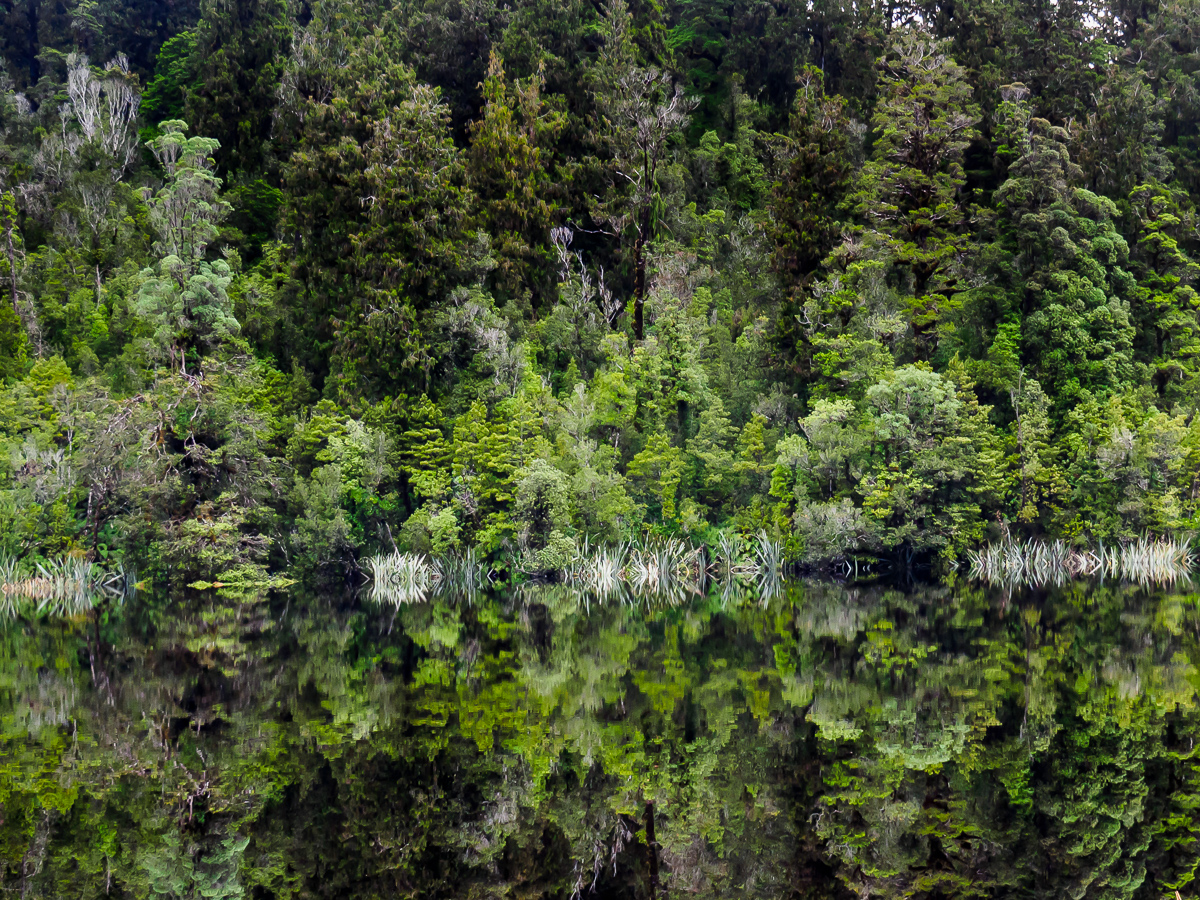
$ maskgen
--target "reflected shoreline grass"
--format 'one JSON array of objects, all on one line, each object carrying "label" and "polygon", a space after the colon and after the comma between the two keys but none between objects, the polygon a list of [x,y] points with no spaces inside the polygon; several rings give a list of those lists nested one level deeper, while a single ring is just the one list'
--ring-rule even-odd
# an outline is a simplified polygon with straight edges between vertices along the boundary
[{"label": "reflected shoreline grass", "polygon": [[[748,539],[735,534],[723,535],[714,550],[675,538],[650,538],[613,545],[583,546],[562,570],[538,573],[526,579],[529,584],[563,584],[579,592],[585,603],[646,603],[675,605],[713,590],[725,597],[741,596],[751,583],[757,596],[766,602],[782,592],[789,569],[781,542],[762,532]],[[1060,586],[1074,580],[1098,578],[1142,584],[1170,585],[1190,578],[1199,558],[1186,539],[1146,538],[1082,551],[1061,541],[1006,540],[966,553],[968,577],[993,586],[1010,588]],[[369,582],[365,589],[371,602],[392,608],[444,596],[472,599],[493,582],[493,574],[474,550],[445,557],[395,551],[366,558],[363,563]],[[846,576],[857,581],[859,569],[846,566]]]},{"label": "reflected shoreline grass", "polygon": [[1079,578],[1110,578],[1145,584],[1170,584],[1190,577],[1196,565],[1197,557],[1189,541],[1170,538],[1143,538],[1132,542],[1079,550],[1061,541],[1007,540],[967,553],[971,578],[995,585],[1020,586],[1058,586]]},{"label": "reflected shoreline grass", "polygon": [[69,556],[58,560],[37,563],[33,572],[23,570],[18,561],[10,557],[0,558],[0,614],[7,619],[30,612],[36,615],[71,617],[88,612],[104,600],[123,598],[137,578],[123,570],[109,571],[83,557]]},{"label": "reflected shoreline grass", "polygon": [[463,553],[434,558],[421,554],[396,551],[364,558],[364,566],[369,582],[369,598],[377,604],[398,607],[405,604],[421,602],[446,593],[452,593],[469,598],[474,597],[492,577],[473,548]]},{"label": "reflected shoreline grass", "polygon": [[[715,556],[710,557],[706,547],[674,538],[651,537],[619,544],[592,546],[586,543],[562,569],[534,574],[527,583],[560,583],[579,591],[585,603],[636,602],[678,604],[690,597],[701,596],[715,583],[721,586],[723,595],[735,595],[738,584],[753,579],[760,594],[768,599],[781,592],[785,567],[782,543],[761,532],[748,542],[737,535],[724,535]],[[442,557],[397,551],[366,557],[362,565],[369,582],[364,588],[368,600],[382,606],[397,607],[451,594],[470,600],[493,580],[493,574],[474,550]]]}]

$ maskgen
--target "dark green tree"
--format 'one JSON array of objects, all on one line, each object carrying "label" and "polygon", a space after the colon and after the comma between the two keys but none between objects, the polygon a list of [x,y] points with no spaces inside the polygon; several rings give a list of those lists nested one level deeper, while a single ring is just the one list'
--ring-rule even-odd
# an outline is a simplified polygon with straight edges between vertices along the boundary
[{"label": "dark green tree", "polygon": [[293,248],[298,289],[287,330],[289,349],[310,371],[323,375],[333,367],[341,390],[357,393],[387,392],[414,379],[421,385],[430,366],[422,333],[424,313],[440,300],[465,266],[472,247],[464,240],[469,206],[464,160],[449,134],[449,113],[433,88],[419,83],[411,68],[398,61],[394,39],[385,27],[368,23],[366,9],[331,3],[320,8],[300,40],[285,85],[283,126],[289,130],[290,155],[284,169],[284,226]]},{"label": "dark green tree", "polygon": [[656,226],[655,207],[660,195],[660,167],[665,161],[670,140],[687,125],[692,103],[667,73],[655,67],[639,65],[632,18],[625,0],[612,0],[606,7],[603,48],[596,63],[592,88],[600,115],[596,125],[608,183],[608,193],[593,205],[592,215],[622,241],[633,274],[633,334],[640,341],[645,335],[644,309],[647,292],[647,244],[653,239]]},{"label": "dark green tree", "polygon": [[962,164],[963,152],[976,137],[981,114],[974,102],[965,71],[949,55],[949,45],[912,30],[900,30],[891,35],[886,53],[879,59],[879,97],[871,122],[877,135],[871,157],[862,167],[854,195],[855,206],[869,225],[868,238],[892,255],[901,293],[905,296],[919,356],[931,357],[937,346],[939,325],[946,317],[954,294],[960,289],[971,242],[967,229],[968,207],[963,193],[965,175]]},{"label": "dark green tree", "polygon": [[1061,411],[1089,392],[1107,393],[1125,386],[1133,376],[1131,304],[1135,284],[1128,270],[1129,247],[1112,223],[1118,211],[1112,202],[1074,185],[1082,172],[1071,162],[1066,131],[1030,115],[1023,86],[1016,85],[1002,108],[1004,145],[1014,154],[1006,179],[994,196],[1001,216],[1001,241],[1010,249],[1010,291],[1022,317],[1023,359]]},{"label": "dark green tree", "polygon": [[815,273],[842,234],[844,218],[840,208],[852,182],[855,152],[855,128],[846,111],[843,98],[826,96],[822,71],[807,65],[801,74],[786,133],[778,138],[779,170],[771,201],[771,227],[775,243],[776,264],[789,283],[802,285]]},{"label": "dark green tree", "polygon": [[479,226],[490,236],[497,266],[492,277],[501,293],[511,297],[532,289],[545,294],[550,264],[550,230],[556,223],[558,212],[554,196],[558,191],[552,174],[550,150],[563,123],[563,117],[547,109],[541,95],[544,79],[540,72],[523,84],[508,85],[502,61],[494,54],[483,86],[485,105],[480,118],[471,124],[471,148],[467,158],[468,182],[480,205]]},{"label": "dark green tree", "polygon": [[272,121],[292,34],[292,23],[284,0],[202,0],[200,20],[195,32],[186,97],[186,117],[198,132],[215,137],[221,145],[215,156],[220,173],[234,181],[257,178],[265,171],[272,154]]}]

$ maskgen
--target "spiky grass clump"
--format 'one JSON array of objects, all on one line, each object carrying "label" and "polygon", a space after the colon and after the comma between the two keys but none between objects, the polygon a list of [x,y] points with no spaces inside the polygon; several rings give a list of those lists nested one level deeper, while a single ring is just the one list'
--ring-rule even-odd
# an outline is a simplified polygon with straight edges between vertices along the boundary
[{"label": "spiky grass clump", "polygon": [[759,573],[781,573],[783,565],[783,543],[770,537],[765,531],[760,531],[756,537],[754,549],[754,559]]},{"label": "spiky grass clump", "polygon": [[680,602],[687,594],[700,594],[705,572],[702,548],[694,548],[677,539],[670,538],[663,540],[652,540],[631,549],[626,574],[634,592],[647,598]]},{"label": "spiky grass clump", "polygon": [[627,599],[628,594],[625,578],[625,573],[630,547],[624,543],[616,545],[592,548],[586,540],[569,566],[562,573],[563,581],[585,592],[589,601],[593,597],[602,603]]},{"label": "spiky grass clump", "polygon": [[0,557],[0,613],[13,617],[27,607],[32,607],[35,614],[65,617],[80,615],[93,609],[101,600],[122,595],[121,587],[125,581],[124,572],[110,573],[83,557],[69,556],[56,561],[36,564],[36,574],[27,574],[13,557]]},{"label": "spiky grass clump", "polygon": [[1143,538],[1126,544],[1101,546],[1093,550],[1079,551],[1060,541],[1002,541],[968,553],[971,577],[988,582],[1012,586],[1056,586],[1078,577],[1105,577],[1143,583],[1169,584],[1189,576],[1196,564],[1196,557],[1188,542],[1169,538]]},{"label": "spiky grass clump", "polygon": [[363,561],[371,584],[369,595],[372,601],[384,605],[397,607],[401,605],[423,601],[434,595],[454,594],[470,600],[481,590],[489,578],[489,572],[473,547],[463,553],[432,559],[421,554],[396,552],[368,557]]},{"label": "spiky grass clump", "polygon": [[749,541],[734,533],[720,536],[713,568],[722,581],[721,598],[727,603],[746,594],[746,590],[737,584],[739,579],[754,578],[758,599],[767,602],[779,595],[783,587],[784,549],[782,541],[771,538],[763,529]]},{"label": "spiky grass clump", "polygon": [[395,552],[368,557],[365,562],[371,582],[370,598],[376,603],[395,607],[424,600],[429,593],[437,573],[435,568],[425,556],[417,554]]},{"label": "spiky grass clump", "polygon": [[743,540],[737,532],[726,532],[720,534],[714,563],[718,572],[727,575],[736,574],[742,564],[743,548]]},{"label": "spiky grass clump", "polygon": [[654,602],[680,602],[686,595],[700,593],[706,571],[702,550],[675,538],[660,539],[652,538],[640,543],[625,543],[594,548],[585,542],[570,564],[561,574],[563,581],[582,592],[588,605],[593,598],[601,602],[644,600]]},{"label": "spiky grass clump", "polygon": [[18,562],[15,557],[4,554],[0,556],[0,616],[7,618],[13,617],[18,613],[20,596],[16,591],[11,589],[21,578]]},{"label": "spiky grass clump", "polygon": [[761,530],[748,542],[736,533],[724,533],[720,535],[713,568],[723,575],[759,575],[765,573],[782,573],[784,565],[784,549],[782,541],[773,539],[765,530]]},{"label": "spiky grass clump", "polygon": [[489,579],[489,571],[473,546],[462,553],[453,553],[430,562],[434,570],[432,582],[433,591],[437,594],[453,593],[472,601]]}]

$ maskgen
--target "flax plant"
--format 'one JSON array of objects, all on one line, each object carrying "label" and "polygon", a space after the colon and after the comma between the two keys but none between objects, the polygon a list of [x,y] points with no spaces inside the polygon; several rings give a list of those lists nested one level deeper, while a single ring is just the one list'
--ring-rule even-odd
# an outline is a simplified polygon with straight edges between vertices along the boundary
[{"label": "flax plant", "polygon": [[371,583],[369,597],[374,603],[396,607],[406,604],[422,602],[433,596],[451,595],[472,601],[492,575],[473,548],[461,554],[453,554],[439,558],[429,558],[421,554],[396,552],[371,556],[365,559],[365,568]]},{"label": "flax plant", "polygon": [[1196,556],[1187,540],[1143,537],[1125,544],[1104,545],[1088,550],[1073,549],[1061,541],[1002,541],[968,553],[971,577],[990,583],[1012,586],[1055,586],[1079,577],[1095,577],[1119,579],[1145,584],[1170,584],[1189,576],[1196,564]]},{"label": "flax plant", "polygon": [[122,587],[127,580],[124,571],[108,572],[89,560],[75,556],[68,556],[56,561],[36,564],[36,574],[26,574],[21,568],[18,561],[11,557],[0,558],[0,613],[7,617],[12,617],[29,608],[38,615],[70,617],[86,613],[104,600],[124,596]]}]

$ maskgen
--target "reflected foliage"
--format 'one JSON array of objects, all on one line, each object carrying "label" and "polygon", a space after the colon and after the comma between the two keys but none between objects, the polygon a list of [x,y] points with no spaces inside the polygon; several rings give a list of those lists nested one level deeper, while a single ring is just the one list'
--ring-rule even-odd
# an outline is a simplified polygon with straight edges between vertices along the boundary
[{"label": "reflected foliage", "polygon": [[[217,605],[199,596],[171,605],[145,594],[92,622],[16,619],[0,631],[0,854],[4,887],[27,897],[533,897],[690,895],[704,897],[999,896],[1154,897],[1192,884],[1198,862],[1200,775],[1194,749],[1200,595],[1186,582],[1168,589],[1081,583],[1017,592],[956,583],[910,586],[789,581],[768,597],[746,578],[677,603],[596,603],[572,583],[533,584],[489,594],[381,607],[345,596],[253,594]],[[214,618],[205,606],[240,612]]]}]

